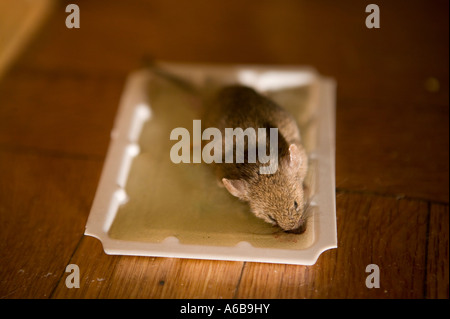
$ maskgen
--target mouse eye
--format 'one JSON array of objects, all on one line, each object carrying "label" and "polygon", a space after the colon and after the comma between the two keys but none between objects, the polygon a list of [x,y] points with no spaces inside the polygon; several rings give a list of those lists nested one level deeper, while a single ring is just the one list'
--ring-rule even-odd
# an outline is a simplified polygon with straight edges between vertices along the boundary
[{"label": "mouse eye", "polygon": [[298,209],[298,205],[297,201],[294,201],[294,207],[296,211]]},{"label": "mouse eye", "polygon": [[269,215],[266,216],[272,221],[272,222],[276,224],[277,223],[276,219]]}]

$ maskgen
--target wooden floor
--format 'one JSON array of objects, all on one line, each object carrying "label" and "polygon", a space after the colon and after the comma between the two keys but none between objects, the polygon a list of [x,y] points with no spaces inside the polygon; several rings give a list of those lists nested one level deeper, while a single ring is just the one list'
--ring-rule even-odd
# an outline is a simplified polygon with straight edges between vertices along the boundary
[{"label": "wooden floor", "polygon": [[[240,0],[212,1],[139,0],[138,1],[77,1],[81,11],[80,29],[66,29],[65,2],[61,2],[42,29],[0,82],[0,298],[449,298],[449,34],[448,1],[377,1],[381,14],[381,29],[368,29],[365,25],[365,1],[245,1]],[[140,66],[144,54],[171,61],[288,64],[312,65],[325,75],[334,77],[338,82],[336,156],[338,248],[324,252],[314,266],[305,266],[105,255],[99,241],[83,234],[108,147],[110,133],[127,73]],[[80,271],[80,288],[68,289],[65,284],[67,264],[78,264]],[[368,264],[378,264],[380,271],[380,288],[368,289],[365,284]]]}]

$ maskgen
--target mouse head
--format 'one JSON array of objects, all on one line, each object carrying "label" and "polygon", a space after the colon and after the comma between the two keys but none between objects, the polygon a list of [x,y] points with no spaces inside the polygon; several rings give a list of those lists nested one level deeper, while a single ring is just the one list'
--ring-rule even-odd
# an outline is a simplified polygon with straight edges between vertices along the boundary
[{"label": "mouse head", "polygon": [[244,201],[248,202],[253,213],[258,217],[273,225],[277,225],[285,231],[299,233],[304,232],[306,215],[305,217],[306,201],[303,186],[303,181],[305,177],[307,169],[307,156],[302,146],[298,144],[290,144],[288,154],[280,159],[278,170],[273,174],[256,174],[255,177],[248,180],[238,179],[233,180],[224,178],[222,181],[227,190],[233,195]]}]

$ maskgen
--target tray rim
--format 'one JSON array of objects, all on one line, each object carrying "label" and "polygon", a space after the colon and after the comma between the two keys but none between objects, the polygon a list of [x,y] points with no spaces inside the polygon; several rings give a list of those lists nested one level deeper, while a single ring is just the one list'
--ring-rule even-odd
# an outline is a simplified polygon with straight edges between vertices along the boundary
[{"label": "tray rim", "polygon": [[[148,70],[136,70],[128,75],[120,101],[113,128],[110,142],[99,182],[86,226],[84,234],[99,239],[102,244],[104,252],[109,255],[123,255],[201,259],[289,264],[304,265],[313,265],[324,251],[337,247],[336,203],[335,186],[335,100],[336,82],[331,78],[317,75],[313,68],[298,66],[225,65],[201,64],[186,64],[162,62],[170,71],[186,68],[203,69],[205,73],[214,68],[236,70],[245,69],[257,72],[308,72],[316,76],[319,90],[318,102],[321,113],[319,117],[318,147],[315,153],[315,158],[319,163],[318,182],[321,188],[315,198],[315,202],[318,208],[314,218],[314,243],[306,249],[297,250],[289,249],[262,248],[254,247],[246,242],[241,242],[234,246],[218,246],[181,244],[176,237],[169,237],[160,243],[153,243],[115,239],[108,236],[108,230],[113,221],[118,206],[127,200],[124,190],[125,181],[118,183],[118,176],[121,172],[124,155],[131,145],[136,147],[138,136],[130,135],[134,113],[140,109],[147,116],[151,116],[151,109],[145,106],[150,104],[144,88],[149,75]],[[326,220],[326,224],[320,223],[320,219]]]}]

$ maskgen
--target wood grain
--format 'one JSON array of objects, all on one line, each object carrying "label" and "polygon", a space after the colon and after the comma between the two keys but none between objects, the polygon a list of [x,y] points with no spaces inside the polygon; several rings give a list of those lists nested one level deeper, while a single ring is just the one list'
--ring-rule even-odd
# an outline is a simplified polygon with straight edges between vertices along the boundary
[{"label": "wood grain", "polygon": [[123,85],[125,79],[115,77],[111,78],[99,76],[69,75],[61,73],[51,74],[17,72],[8,77],[0,88],[0,147],[41,149],[46,151],[81,156],[103,158],[106,154],[114,119]]},{"label": "wood grain", "polygon": [[449,165],[449,154],[448,150],[449,138],[449,128],[448,124],[449,110],[448,106],[414,104],[406,102],[398,103],[390,101],[374,100],[338,99],[337,113],[336,162],[336,183],[338,189],[346,189],[385,194],[389,194],[400,197],[412,197],[448,203]]},{"label": "wood grain", "polygon": [[[195,0],[184,2],[177,1],[111,0],[106,7],[101,2],[80,0],[81,29],[65,28],[65,1],[60,2],[42,30],[0,81],[0,298],[448,298],[448,171],[449,37],[448,1],[378,1],[381,11],[381,30],[370,30],[365,27],[365,3],[355,0],[343,1],[245,1],[233,0],[222,2]],[[321,73],[335,78],[338,84],[336,157],[338,233],[339,249],[324,252],[312,267],[286,265],[118,256],[105,256],[99,241],[82,235],[108,146],[110,134],[126,75],[141,66],[144,55],[151,55],[159,59],[188,62],[290,64],[313,65]],[[67,289],[65,266],[70,263],[79,265],[82,280],[80,289]],[[380,266],[381,289],[367,289],[365,267],[372,263]]]},{"label": "wood grain", "polygon": [[68,262],[82,236],[102,164],[101,161],[96,161],[38,154],[31,151],[21,151],[9,152],[0,150],[0,257],[0,298],[48,298],[63,273]]},{"label": "wood grain", "polygon": [[449,210],[448,206],[438,205],[432,205],[431,207],[429,224],[428,229],[428,243],[427,266],[426,289],[426,297],[430,298],[449,299],[449,269],[448,265],[449,255]]},{"label": "wood grain", "polygon": [[[119,0],[113,0],[106,7],[100,2],[80,1],[82,27],[76,30],[64,28],[66,13],[58,9],[53,19],[48,23],[46,32],[36,41],[37,51],[28,51],[20,66],[33,69],[84,72],[88,73],[115,72],[125,74],[138,65],[142,56],[147,53],[160,59],[187,61],[216,62],[302,64],[316,66],[321,73],[337,78],[339,83],[345,82],[340,88],[345,97],[379,97],[400,99],[404,97],[434,103],[448,104],[448,18],[448,0],[406,2],[381,0],[377,2],[382,12],[382,27],[378,30],[367,29],[365,25],[365,4],[357,0],[348,0],[340,3],[339,7],[331,0],[318,2],[284,0],[276,2],[251,0],[244,3],[238,0],[211,3],[201,0],[193,0],[183,4],[176,0],[156,1],[132,1],[126,6]],[[422,82],[429,76],[434,76],[443,82],[441,94],[427,94]],[[58,38],[58,47],[53,41]]]},{"label": "wood grain", "polygon": [[21,52],[27,43],[38,30],[41,25],[46,19],[52,10],[55,1],[51,0],[31,1],[18,0],[14,1],[0,0],[0,79],[8,68]]},{"label": "wood grain", "polygon": [[[427,209],[426,203],[406,200],[399,200],[382,197],[352,194],[340,194],[337,201],[338,217],[338,249],[325,252],[320,256],[318,262],[312,266],[270,265],[246,263],[238,291],[237,298],[423,298],[426,255]],[[380,288],[368,289],[364,283],[368,275],[365,271],[368,264],[377,264],[380,269]]]},{"label": "wood grain", "polygon": [[89,237],[85,237],[70,262],[79,265],[81,277],[79,289],[67,289],[64,279],[60,281],[52,298],[187,298],[195,298],[228,299],[234,297],[242,267],[243,262],[232,262],[146,257],[116,256],[109,256],[104,253],[99,240]]}]

